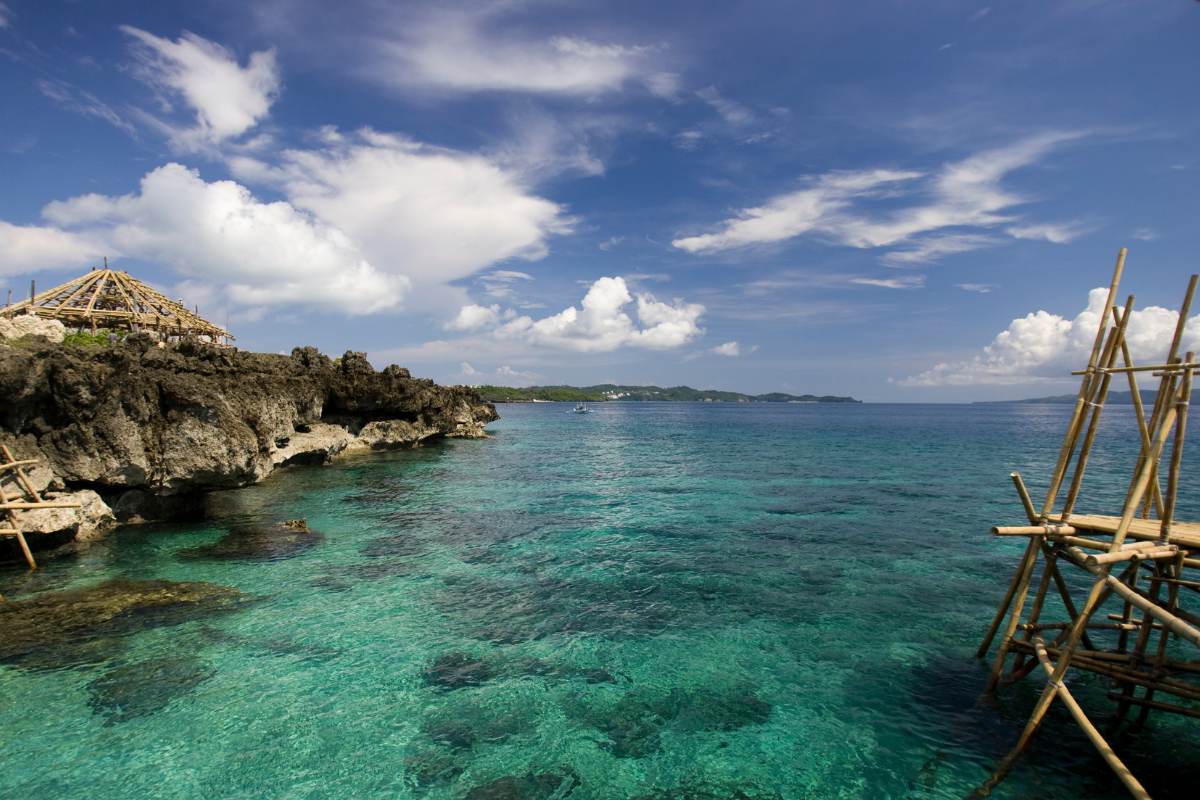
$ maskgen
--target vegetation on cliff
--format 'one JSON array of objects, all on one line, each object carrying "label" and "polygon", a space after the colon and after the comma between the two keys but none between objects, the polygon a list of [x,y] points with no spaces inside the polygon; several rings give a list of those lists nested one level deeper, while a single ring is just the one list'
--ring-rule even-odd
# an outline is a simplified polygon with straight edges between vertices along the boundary
[{"label": "vegetation on cliff", "polygon": [[566,401],[571,402],[639,401],[755,402],[830,403],[854,403],[861,402],[851,397],[825,395],[773,393],[754,395],[719,390],[699,390],[686,386],[679,386],[666,388],[655,386],[600,384],[586,387],[550,386],[511,387],[487,385],[474,387],[484,399],[490,402]]}]

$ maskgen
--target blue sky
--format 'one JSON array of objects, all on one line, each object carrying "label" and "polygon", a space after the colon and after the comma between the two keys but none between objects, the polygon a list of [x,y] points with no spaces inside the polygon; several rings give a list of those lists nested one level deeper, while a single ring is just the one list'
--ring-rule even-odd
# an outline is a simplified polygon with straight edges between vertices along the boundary
[{"label": "blue sky", "polygon": [[[0,13],[0,283],[22,298],[33,278],[44,288],[88,269],[103,257],[229,325],[242,347],[275,352],[310,342],[331,353],[353,348],[441,381],[472,383],[659,383],[731,389],[851,394],[869,400],[967,400],[1058,392],[1087,347],[1117,248],[1131,248],[1125,287],[1145,310],[1132,320],[1136,355],[1161,356],[1187,276],[1198,267],[1200,2],[1148,2],[572,3],[73,3],[1,1]],[[1200,346],[1200,324],[1188,326],[1188,344]]]}]

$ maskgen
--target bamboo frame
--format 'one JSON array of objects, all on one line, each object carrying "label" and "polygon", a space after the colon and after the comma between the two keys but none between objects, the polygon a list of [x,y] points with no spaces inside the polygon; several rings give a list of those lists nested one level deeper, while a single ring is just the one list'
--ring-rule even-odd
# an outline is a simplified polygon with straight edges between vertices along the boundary
[{"label": "bamboo frame", "polygon": [[[996,641],[996,653],[986,686],[989,692],[1039,671],[1047,681],[1018,740],[975,794],[985,797],[1014,767],[1054,703],[1059,700],[1133,797],[1150,797],[1109,745],[1063,682],[1070,669],[1089,671],[1116,682],[1108,697],[1117,704],[1117,725],[1132,707],[1139,711],[1129,730],[1138,730],[1152,711],[1200,718],[1200,709],[1155,699],[1156,692],[1191,701],[1200,701],[1200,659],[1189,661],[1168,657],[1172,639],[1200,649],[1200,609],[1184,607],[1182,599],[1200,594],[1200,556],[1200,524],[1175,519],[1193,374],[1200,366],[1193,352],[1180,356],[1184,330],[1200,276],[1190,277],[1165,361],[1147,367],[1135,364],[1126,338],[1135,308],[1132,294],[1120,310],[1113,305],[1128,253],[1121,249],[1086,368],[1072,373],[1083,377],[1051,475],[1044,505],[1036,510],[1018,473],[1011,473],[1028,524],[995,526],[991,533],[999,537],[1027,537],[1027,545],[976,656],[985,657]],[[1083,493],[1087,463],[1101,430],[1100,419],[1114,375],[1126,374],[1137,420],[1138,455],[1117,517],[1075,512]],[[1062,572],[1077,568],[1092,581],[1082,604],[1075,602]],[[1160,378],[1148,418],[1135,373],[1150,371]],[[1061,513],[1054,513],[1057,497],[1069,473],[1070,479]],[[1046,605],[1052,584],[1062,602],[1060,607]],[[1166,458],[1166,489],[1159,482],[1160,461]],[[1106,611],[1105,603],[1119,601],[1119,614]],[[1035,588],[1031,578],[1040,565],[1041,572]],[[1048,645],[1042,636],[1052,632],[1056,638]],[[1138,586],[1144,572],[1150,583]]]}]

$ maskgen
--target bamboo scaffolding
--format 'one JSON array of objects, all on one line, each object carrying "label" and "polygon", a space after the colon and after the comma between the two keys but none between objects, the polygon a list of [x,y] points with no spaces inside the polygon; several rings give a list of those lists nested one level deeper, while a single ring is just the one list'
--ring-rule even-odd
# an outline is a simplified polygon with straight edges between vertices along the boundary
[{"label": "bamboo scaffolding", "polygon": [[[1185,327],[1200,277],[1190,277],[1166,357],[1161,363],[1137,365],[1126,337],[1135,312],[1132,294],[1121,309],[1113,306],[1128,254],[1120,250],[1086,368],[1072,373],[1082,378],[1040,511],[1035,507],[1018,472],[1010,474],[1028,524],[994,526],[991,533],[999,538],[1026,537],[1027,544],[976,655],[982,659],[996,646],[986,688],[990,692],[1038,672],[1047,681],[1017,741],[975,795],[986,796],[1011,771],[1057,700],[1068,712],[1133,797],[1150,798],[1145,789],[1116,754],[1063,681],[1073,668],[1114,681],[1105,697],[1116,703],[1116,725],[1122,723],[1131,708],[1139,711],[1128,730],[1137,731],[1153,711],[1200,719],[1200,710],[1186,704],[1200,700],[1200,661],[1173,658],[1172,641],[1200,649],[1200,609],[1184,607],[1182,600],[1200,595],[1200,523],[1176,520],[1193,374],[1200,366],[1195,353],[1180,354]],[[1075,511],[1083,499],[1087,465],[1102,431],[1101,418],[1114,375],[1125,374],[1137,423],[1138,452],[1119,513],[1113,516]],[[1159,379],[1152,406],[1145,406],[1135,374],[1149,371]],[[1074,598],[1063,571],[1076,569],[1091,581],[1081,601]],[[1068,487],[1061,511],[1054,510],[1064,482]],[[1165,458],[1166,486],[1159,483],[1160,464]],[[1155,694],[1171,695],[1182,702],[1159,701]],[[1104,608],[1112,600],[1120,604],[1116,613]],[[1056,592],[1061,604],[1048,602]]]},{"label": "bamboo scaffolding", "polygon": [[[6,445],[0,445],[0,452],[5,460],[0,463],[0,511],[7,517],[8,527],[0,528],[0,536],[14,536],[31,571],[37,569],[37,564],[27,540],[20,526],[20,518],[16,511],[24,510],[79,508],[79,503],[47,501],[41,497],[24,471],[24,466],[38,463],[36,460],[28,459],[21,460],[15,459]],[[12,476],[22,494],[35,498],[31,501],[11,500],[4,486],[4,478]]]}]

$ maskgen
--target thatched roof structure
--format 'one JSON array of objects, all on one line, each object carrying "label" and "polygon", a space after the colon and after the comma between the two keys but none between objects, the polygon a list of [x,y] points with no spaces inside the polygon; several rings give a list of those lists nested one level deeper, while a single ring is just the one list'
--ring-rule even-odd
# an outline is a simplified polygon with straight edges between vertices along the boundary
[{"label": "thatched roof structure", "polygon": [[124,272],[103,267],[95,269],[80,277],[0,310],[0,317],[31,313],[44,318],[55,319],[70,327],[113,328],[152,332],[171,337],[209,337],[213,342],[233,338],[225,329],[205,320],[176,301],[170,299]]}]

